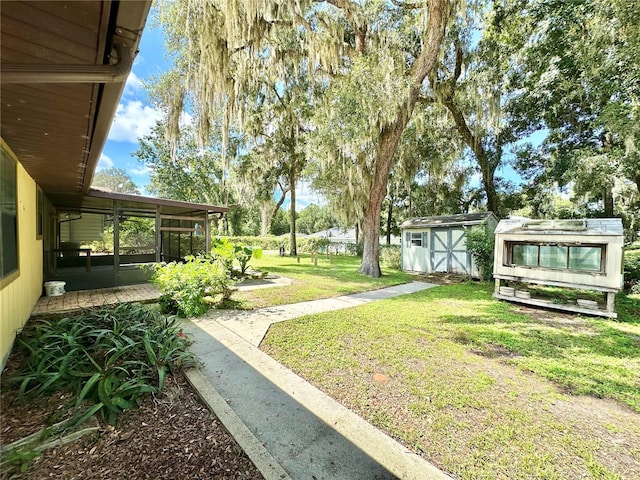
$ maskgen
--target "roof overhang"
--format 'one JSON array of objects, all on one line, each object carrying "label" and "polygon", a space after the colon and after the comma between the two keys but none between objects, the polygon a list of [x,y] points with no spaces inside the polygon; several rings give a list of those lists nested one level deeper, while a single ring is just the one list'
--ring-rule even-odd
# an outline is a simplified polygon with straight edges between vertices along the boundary
[{"label": "roof overhang", "polygon": [[15,1],[2,2],[1,14],[0,51],[2,74],[0,113],[2,138],[14,152],[24,167],[45,192],[88,192],[92,179],[120,100],[151,4],[151,0],[104,1],[54,1],[32,2]]},{"label": "roof overhang", "polygon": [[84,213],[112,214],[116,205],[119,210],[151,215],[157,211],[162,214],[173,215],[191,215],[197,213],[222,214],[228,212],[228,207],[165,199],[109,192],[93,189],[89,189],[88,193],[51,193],[46,196],[58,211]]}]

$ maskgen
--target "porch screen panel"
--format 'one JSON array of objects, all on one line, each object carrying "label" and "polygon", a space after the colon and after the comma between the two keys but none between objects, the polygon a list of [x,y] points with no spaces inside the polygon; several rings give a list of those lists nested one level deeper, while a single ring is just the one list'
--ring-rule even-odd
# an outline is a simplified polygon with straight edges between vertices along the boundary
[{"label": "porch screen panel", "polygon": [[570,247],[569,266],[570,269],[601,272],[602,268],[601,264],[602,254],[602,247],[592,247],[581,246],[577,247]]},{"label": "porch screen panel", "polygon": [[548,245],[540,245],[540,267],[554,268],[558,268],[567,269],[568,248],[566,246]]}]

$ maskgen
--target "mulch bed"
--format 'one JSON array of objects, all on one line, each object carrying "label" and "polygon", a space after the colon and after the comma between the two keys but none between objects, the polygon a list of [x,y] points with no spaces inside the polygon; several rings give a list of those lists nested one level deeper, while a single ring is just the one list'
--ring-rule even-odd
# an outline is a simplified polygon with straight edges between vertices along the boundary
[{"label": "mulch bed", "polygon": [[[165,389],[161,394],[147,396],[140,408],[123,413],[115,427],[102,423],[98,434],[88,435],[70,444],[50,449],[34,461],[25,473],[9,476],[3,471],[3,478],[45,479],[88,479],[263,479],[262,475],[217,419],[200,401],[182,373],[166,378]],[[5,445],[39,430],[68,400],[62,393],[46,399],[16,400],[16,391],[3,388],[1,412],[0,444]],[[11,364],[20,359],[10,358],[4,376],[15,367]]]}]

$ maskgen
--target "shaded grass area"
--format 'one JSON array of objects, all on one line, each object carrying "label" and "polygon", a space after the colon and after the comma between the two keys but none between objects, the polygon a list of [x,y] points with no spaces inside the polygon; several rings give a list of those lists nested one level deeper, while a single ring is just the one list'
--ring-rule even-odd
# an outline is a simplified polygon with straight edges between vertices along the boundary
[{"label": "shaded grass area", "polygon": [[[639,478],[640,470],[640,299],[619,295],[618,303],[619,322],[529,309],[493,299],[490,283],[468,283],[441,287],[348,310],[306,317],[273,325],[263,344],[264,350],[379,427],[383,429],[447,471],[462,478]],[[388,385],[373,381],[373,373],[382,373],[390,379]]]},{"label": "shaded grass area", "polygon": [[375,279],[358,273],[360,265],[360,258],[352,256],[333,256],[332,261],[325,255],[318,255],[315,266],[309,254],[301,254],[299,264],[295,257],[271,255],[265,255],[259,260],[251,261],[251,267],[277,275],[293,279],[293,283],[287,286],[269,289],[262,289],[236,293],[232,296],[238,303],[236,307],[249,309],[280,305],[333,297],[382,288],[412,281],[413,276],[394,269],[383,268],[383,277]]}]

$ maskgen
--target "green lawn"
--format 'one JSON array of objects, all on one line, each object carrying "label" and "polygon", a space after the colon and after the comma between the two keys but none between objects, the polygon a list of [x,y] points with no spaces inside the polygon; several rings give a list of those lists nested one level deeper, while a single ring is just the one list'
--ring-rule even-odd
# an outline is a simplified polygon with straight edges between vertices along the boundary
[{"label": "green lawn", "polygon": [[[527,309],[491,298],[492,284],[471,282],[465,284],[441,286],[427,291],[346,310],[311,316],[273,325],[262,346],[265,351],[356,412],[429,459],[438,466],[460,478],[640,478],[640,298],[618,295],[618,321]],[[387,376],[388,383],[373,380],[374,372]]]},{"label": "green lawn", "polygon": [[305,254],[300,255],[300,263],[294,258],[288,256],[282,257],[272,254],[266,254],[260,259],[251,261],[251,267],[277,275],[293,279],[293,284],[283,287],[253,290],[246,292],[236,292],[232,298],[238,302],[241,308],[257,308],[302,302],[317,299],[333,297],[382,288],[412,281],[412,276],[397,270],[383,268],[383,277],[375,279],[358,273],[361,259],[353,256],[333,256],[333,263],[324,255],[318,255],[317,266],[313,263],[310,256]]}]

